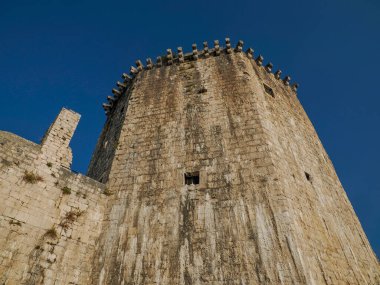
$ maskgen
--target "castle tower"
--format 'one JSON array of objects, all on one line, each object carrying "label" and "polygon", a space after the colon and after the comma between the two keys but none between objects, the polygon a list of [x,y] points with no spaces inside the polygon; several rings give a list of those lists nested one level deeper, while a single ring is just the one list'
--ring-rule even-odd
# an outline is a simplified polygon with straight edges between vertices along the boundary
[{"label": "castle tower", "polygon": [[98,240],[90,284],[357,284],[380,284],[379,264],[331,163],[312,125],[297,98],[297,84],[290,85],[290,77],[281,78],[281,71],[273,72],[271,63],[263,65],[263,56],[254,57],[252,48],[243,53],[241,40],[234,48],[228,38],[223,49],[216,40],[212,49],[206,43],[200,52],[194,44],[191,53],[185,54],[180,47],[175,54],[168,48],[166,57],[159,57],[155,65],[149,58],[145,67],[139,60],[113,91],[114,95],[105,106],[107,120],[88,170],[88,176],[106,184],[110,193],[101,234]]}]

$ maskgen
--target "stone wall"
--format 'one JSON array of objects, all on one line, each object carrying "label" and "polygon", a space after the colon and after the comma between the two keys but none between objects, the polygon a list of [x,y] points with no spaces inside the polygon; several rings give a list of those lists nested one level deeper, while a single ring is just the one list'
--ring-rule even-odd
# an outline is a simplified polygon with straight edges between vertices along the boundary
[{"label": "stone wall", "polygon": [[104,185],[80,174],[75,174],[66,167],[71,164],[71,154],[68,147],[70,139],[79,118],[78,114],[64,108],[46,135],[43,144],[39,145],[7,132],[0,132],[0,284],[12,285],[27,284],[90,284],[91,265],[95,250],[96,242],[101,230],[101,223],[103,219],[105,202],[107,196],[103,194],[105,189]]},{"label": "stone wall", "polygon": [[[108,117],[89,166],[88,177],[70,171],[72,156],[69,144],[80,115],[64,108],[44,137],[40,145],[6,132],[0,132],[0,284],[102,284],[146,285],[161,284],[240,284],[337,284],[380,285],[379,265],[331,163],[312,125],[297,98],[297,85],[289,86],[289,78],[280,79],[280,72],[273,74],[271,64],[262,67],[262,56],[253,60],[253,50],[242,53],[242,42],[233,50],[228,38],[222,50],[217,41],[210,51],[206,43],[203,52],[198,52],[195,45],[191,54],[184,54],[181,47],[175,56],[170,49],[154,66],[150,59],[146,68],[137,60],[137,68],[131,67],[132,79],[124,73],[125,82],[118,82],[119,88],[104,106]],[[186,184],[185,175],[193,175],[195,183]]]},{"label": "stone wall", "polygon": [[273,75],[253,63],[252,67],[262,82],[273,89],[275,97],[264,95],[260,112],[263,117],[267,139],[272,144],[270,153],[275,166],[278,180],[273,187],[278,190],[275,195],[276,205],[282,208],[281,214],[275,217],[277,225],[286,222],[288,226],[288,231],[283,233],[281,243],[283,247],[288,247],[290,251],[303,282],[309,284],[378,284],[380,275],[377,258],[371,248],[359,221],[337,176],[335,170],[318,137],[313,127],[296,96],[280,81],[275,79]]},{"label": "stone wall", "polygon": [[98,141],[89,166],[87,175],[92,178],[98,181],[105,183],[107,182],[112,163],[114,159],[115,152],[117,148],[119,142],[119,138],[123,124],[125,119],[125,115],[127,111],[130,101],[130,95],[134,90],[133,84],[124,95],[120,98],[118,103],[114,110],[112,118],[108,117]]},{"label": "stone wall", "polygon": [[[333,168],[310,122],[297,99],[295,91],[286,84],[244,53],[221,53],[221,55],[145,70],[137,74],[129,94],[128,111],[120,100],[109,116],[110,122],[123,109],[125,116],[109,173],[108,189],[115,194],[110,198],[95,263],[92,284],[365,284],[377,284],[379,276],[379,266]],[[185,185],[184,173],[200,172],[200,185]],[[266,92],[263,83],[272,88],[273,94]]]}]

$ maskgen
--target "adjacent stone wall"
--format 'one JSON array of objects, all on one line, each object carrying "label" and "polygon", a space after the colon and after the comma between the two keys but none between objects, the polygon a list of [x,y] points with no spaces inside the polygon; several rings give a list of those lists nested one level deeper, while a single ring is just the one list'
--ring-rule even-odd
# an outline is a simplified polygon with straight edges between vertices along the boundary
[{"label": "adjacent stone wall", "polygon": [[[224,54],[140,72],[134,80],[134,88],[131,92],[128,110],[124,109],[125,116],[109,176],[109,190],[115,194],[110,199],[94,266],[92,284],[364,284],[376,284],[379,276],[379,266],[333,168],[318,139],[293,90],[242,53]],[[184,185],[184,172],[200,171],[200,185]],[[264,91],[264,82],[274,90],[274,97]],[[305,172],[309,173],[311,181],[307,180]],[[108,119],[113,120],[113,111]]]},{"label": "adjacent stone wall", "polygon": [[[63,110],[56,122],[61,121],[60,128],[55,128],[56,124],[49,130],[45,144],[41,146],[10,133],[0,131],[0,284],[12,285],[27,284],[90,284],[90,277],[97,238],[101,231],[101,223],[105,211],[104,207],[107,196],[103,194],[105,189],[104,185],[80,174],[75,174],[65,167],[61,167],[60,161],[67,162],[71,160],[61,152],[62,161],[55,155],[59,149],[68,149],[69,139],[75,128],[68,130],[66,122],[71,125],[72,121],[63,121],[68,115],[67,110]],[[53,129],[55,138],[63,138],[67,136],[67,140],[62,140],[64,147],[58,145],[59,139],[50,139]],[[69,111],[73,118],[79,118],[77,114]],[[50,150],[46,149],[47,144],[51,146]]]}]

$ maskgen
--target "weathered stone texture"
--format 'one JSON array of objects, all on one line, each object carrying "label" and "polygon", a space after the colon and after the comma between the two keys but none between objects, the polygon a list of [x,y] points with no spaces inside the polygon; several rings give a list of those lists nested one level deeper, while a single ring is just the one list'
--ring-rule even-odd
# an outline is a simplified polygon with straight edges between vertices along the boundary
[{"label": "weathered stone texture", "polygon": [[[68,114],[75,119],[80,117],[71,111],[64,109],[49,131],[42,146],[23,139],[15,135],[5,132],[0,132],[0,262],[0,284],[14,285],[25,284],[90,284],[91,265],[95,250],[96,240],[100,233],[105,204],[104,185],[82,175],[73,173],[65,167],[61,167],[60,162],[66,167],[71,159],[68,150],[69,141],[76,125],[72,120],[66,121]],[[54,133],[55,138],[51,137]]]},{"label": "weathered stone texture", "polygon": [[[262,57],[254,61],[251,50],[246,54],[241,52],[242,44],[233,50],[228,39],[228,50],[216,48],[200,52],[193,46],[193,53],[185,55],[179,47],[179,59],[170,49],[154,68],[152,62],[146,70],[138,60],[138,68],[131,68],[134,78],[118,84],[119,88],[112,91],[116,95],[104,106],[108,117],[90,164],[87,177],[73,173],[68,169],[71,163],[69,143],[79,119],[79,115],[65,108],[50,128],[40,146],[5,132],[0,133],[0,284],[98,284],[147,285],[160,284],[201,285],[242,284],[380,285],[379,264],[336,174],[332,164],[289,82],[271,73],[272,65],[263,66]],[[199,173],[199,185],[185,185],[184,173]]]},{"label": "weathered stone texture", "polygon": [[60,114],[49,128],[41,142],[41,147],[44,159],[53,162],[57,163],[64,167],[70,168],[72,161],[72,152],[69,143],[73,135],[78,123],[80,118],[79,114],[67,109],[63,108],[60,113]]},{"label": "weathered stone texture", "polygon": [[[367,284],[377,284],[379,276],[378,262],[370,246],[329,160],[310,122],[291,88],[241,53],[232,53],[210,58],[147,70],[138,74],[134,82],[121,131],[109,174],[108,189],[116,194],[109,199],[107,218],[104,223],[93,274],[93,284]],[[184,185],[184,172],[200,171],[200,185]],[[109,122],[115,117],[120,125],[120,111],[124,103],[119,102],[116,111],[109,116]],[[274,98],[265,92],[263,82],[274,90]]]},{"label": "weathered stone texture", "polygon": [[120,98],[116,109],[114,110],[112,118],[108,117],[103,129],[102,133],[99,138],[93,155],[90,163],[89,168],[87,175],[92,178],[102,182],[107,182],[112,163],[114,159],[115,151],[118,145],[120,133],[124,122],[126,112],[128,108],[130,101],[130,95],[134,90],[133,84],[124,95]]}]

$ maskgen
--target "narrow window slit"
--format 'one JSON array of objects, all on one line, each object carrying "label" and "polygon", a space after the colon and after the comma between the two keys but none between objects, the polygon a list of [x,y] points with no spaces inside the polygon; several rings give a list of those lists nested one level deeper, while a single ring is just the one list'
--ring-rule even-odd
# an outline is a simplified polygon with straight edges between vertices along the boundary
[{"label": "narrow window slit", "polygon": [[187,185],[198,185],[200,181],[199,176],[199,171],[195,172],[188,172],[184,173],[185,183]]},{"label": "narrow window slit", "polygon": [[275,97],[275,96],[274,92],[272,88],[265,84],[263,84],[264,86],[265,92],[273,97]]},{"label": "narrow window slit", "polygon": [[309,173],[305,172],[305,176],[307,180],[311,182],[311,175]]}]

